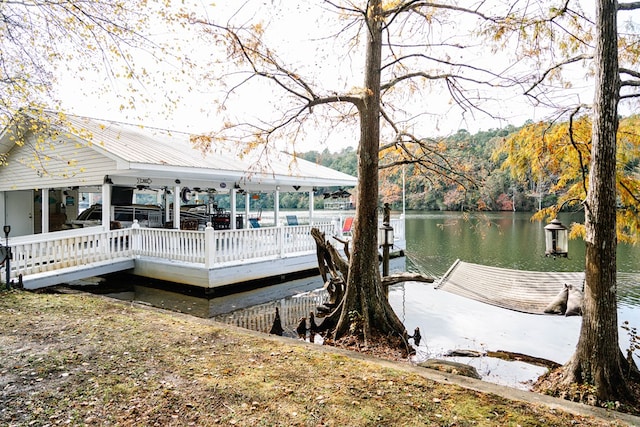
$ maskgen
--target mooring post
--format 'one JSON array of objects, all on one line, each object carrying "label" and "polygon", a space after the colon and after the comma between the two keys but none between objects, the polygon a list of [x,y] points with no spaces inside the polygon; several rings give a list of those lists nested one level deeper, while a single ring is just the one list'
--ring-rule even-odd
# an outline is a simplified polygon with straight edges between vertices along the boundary
[{"label": "mooring post", "polygon": [[211,222],[207,222],[205,230],[205,268],[210,269],[214,266],[215,261],[216,249],[216,239],[213,226]]}]

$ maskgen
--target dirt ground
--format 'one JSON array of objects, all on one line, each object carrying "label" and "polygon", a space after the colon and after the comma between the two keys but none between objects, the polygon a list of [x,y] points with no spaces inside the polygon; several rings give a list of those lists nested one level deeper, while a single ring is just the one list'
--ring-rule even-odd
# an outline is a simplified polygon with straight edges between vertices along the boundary
[{"label": "dirt ground", "polygon": [[416,426],[592,426],[629,425],[615,420],[615,412],[600,418],[577,415],[544,405],[526,403],[431,380],[420,375],[342,354],[319,350],[292,340],[258,335],[202,319],[87,294],[52,294],[12,291],[0,293],[0,424],[10,426],[94,425],[157,426],[208,426],[219,425],[276,426]]}]

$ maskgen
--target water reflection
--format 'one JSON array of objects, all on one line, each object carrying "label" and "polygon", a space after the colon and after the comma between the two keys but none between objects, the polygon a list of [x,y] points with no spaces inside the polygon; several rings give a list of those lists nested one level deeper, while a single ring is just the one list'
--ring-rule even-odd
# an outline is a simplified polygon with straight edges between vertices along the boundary
[{"label": "water reflection", "polygon": [[[564,364],[573,353],[579,334],[581,319],[577,317],[525,314],[491,306],[434,289],[433,285],[410,282],[391,287],[389,294],[391,304],[409,332],[419,326],[424,339],[417,351],[417,358],[441,357],[450,350],[461,349],[519,352]],[[570,241],[570,258],[549,259],[545,257],[543,224],[531,222],[529,213],[491,213],[465,219],[460,213],[431,213],[409,214],[406,221],[407,257],[393,260],[391,271],[419,271],[437,278],[442,276],[456,259],[499,267],[536,271],[584,271],[584,244],[580,241]],[[296,337],[295,329],[301,317],[306,317],[328,298],[322,287],[321,278],[317,276],[257,290],[211,299],[198,298],[137,286],[128,298],[147,302],[156,306],[193,314],[265,333],[271,328],[276,306],[279,310],[286,336]],[[640,328],[640,246],[619,245],[618,272],[619,322],[628,321],[632,327]],[[455,360],[473,365],[486,380],[526,389],[545,369],[522,363],[485,358],[455,358]],[[620,330],[620,346],[625,351],[629,346],[629,338],[625,330]],[[566,224],[582,220],[576,214],[559,216],[562,222]],[[640,365],[640,355],[635,354],[636,360]]]},{"label": "water reflection", "polygon": [[[319,276],[295,280],[281,284],[214,298],[205,298],[154,288],[133,283],[130,291],[108,294],[107,296],[130,301],[138,301],[165,309],[185,313],[204,318],[212,318],[243,327],[268,333],[276,306],[287,312],[286,316],[289,317],[288,310],[298,314],[298,309],[292,309],[281,307],[283,299],[303,295],[307,292],[314,292],[319,294],[323,284]],[[269,327],[263,328],[257,326],[264,324],[265,320],[240,320],[243,316],[249,318],[263,311],[266,317],[271,316]],[[310,310],[304,310],[300,316],[308,316]]]}]

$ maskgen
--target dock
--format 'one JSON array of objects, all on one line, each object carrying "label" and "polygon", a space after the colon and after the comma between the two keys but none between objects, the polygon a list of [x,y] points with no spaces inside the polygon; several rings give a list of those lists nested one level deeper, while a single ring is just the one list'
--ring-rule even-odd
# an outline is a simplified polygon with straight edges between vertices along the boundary
[{"label": "dock", "polygon": [[[107,230],[99,226],[17,237],[9,241],[13,257],[10,267],[10,276],[13,283],[21,281],[25,289],[37,289],[57,285],[90,277],[125,271],[143,277],[213,290],[219,288],[317,269],[316,245],[310,233],[312,228],[317,228],[329,236],[341,236],[340,220],[323,219],[306,225],[280,226],[231,230],[216,230],[210,225],[203,230],[185,230],[141,227],[136,221],[130,228]],[[396,231],[395,250],[404,250],[404,219],[391,220]]]}]

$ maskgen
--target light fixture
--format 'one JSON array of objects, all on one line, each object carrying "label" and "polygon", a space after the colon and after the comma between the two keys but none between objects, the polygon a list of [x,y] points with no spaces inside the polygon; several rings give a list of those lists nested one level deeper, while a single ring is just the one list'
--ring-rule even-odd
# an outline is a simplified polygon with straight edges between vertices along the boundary
[{"label": "light fixture", "polygon": [[302,187],[298,185],[294,185],[293,188],[297,191]]},{"label": "light fixture", "polygon": [[394,231],[393,227],[388,224],[383,224],[383,226],[378,229],[378,243],[380,247],[389,246],[393,246],[394,242]]},{"label": "light fixture", "polygon": [[556,256],[567,257],[568,255],[568,229],[556,218],[544,227],[545,233],[545,243],[546,247],[545,256],[552,256],[555,258]]},{"label": "light fixture", "polygon": [[107,175],[105,175],[103,182],[103,184],[113,185],[113,182],[111,178]]},{"label": "light fixture", "polygon": [[181,183],[180,179],[175,179],[175,184],[179,185]]},{"label": "light fixture", "polygon": [[3,262],[7,263],[5,266],[6,276],[6,284],[7,290],[11,290],[11,266],[10,264],[12,259],[12,255],[11,248],[8,240],[11,229],[11,225],[4,225],[3,230],[5,235],[6,243],[5,242],[6,247],[4,248],[5,252],[5,256]]}]

